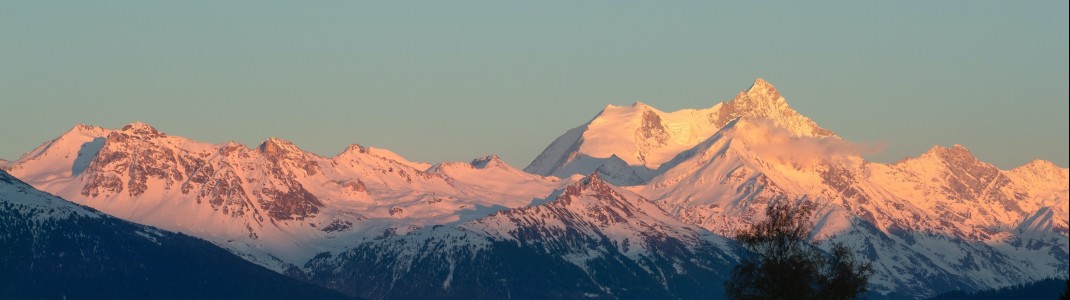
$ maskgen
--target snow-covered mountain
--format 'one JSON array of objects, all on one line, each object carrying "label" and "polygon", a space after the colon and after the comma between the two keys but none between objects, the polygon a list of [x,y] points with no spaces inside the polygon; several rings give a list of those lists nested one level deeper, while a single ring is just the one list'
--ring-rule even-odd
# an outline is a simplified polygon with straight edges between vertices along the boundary
[{"label": "snow-covered mountain", "polygon": [[121,220],[37,190],[0,170],[0,258],[0,297],[7,299],[181,299],[186,298],[209,299],[297,298],[344,299],[339,293],[296,280],[253,264],[203,240]]},{"label": "snow-covered mountain", "polygon": [[[634,189],[669,206],[716,206],[725,209],[739,206],[741,201],[782,196],[840,199],[849,207],[864,207],[872,211],[873,216],[866,218],[874,224],[900,227],[980,241],[1000,240],[1002,236],[993,230],[997,227],[1012,228],[1027,215],[1045,206],[1057,205],[1055,199],[1066,193],[1066,169],[1058,168],[1048,163],[1036,162],[1011,171],[1004,171],[978,160],[960,144],[948,149],[938,146],[918,158],[909,159],[893,164],[882,164],[865,161],[849,149],[853,146],[838,139],[819,137],[791,137],[786,131],[761,120],[742,119],[730,124],[703,143],[681,154],[663,166],[649,184]],[[692,222],[701,222],[707,214],[680,213]],[[1066,217],[1055,221],[1053,231],[1066,232]]]},{"label": "snow-covered mountain", "polygon": [[[814,218],[814,240],[847,242],[862,256],[875,262],[874,290],[886,293],[896,291],[915,297],[931,295],[951,287],[971,289],[1027,282],[1058,275],[1068,267],[1066,251],[1066,216],[1046,218],[1054,208],[1050,199],[1066,191],[1066,169],[1039,168],[1048,172],[1030,172],[1033,186],[1045,186],[1054,190],[1039,188],[1040,193],[1021,188],[1003,171],[975,159],[962,145],[949,148],[938,147],[919,158],[888,165],[865,161],[850,150],[851,145],[837,138],[796,136],[768,121],[741,119],[730,123],[706,141],[665,163],[648,185],[631,187],[637,192],[650,198],[682,220],[728,236],[758,219],[769,201],[815,201],[822,207]],[[1038,226],[1022,226],[1025,221]]]},{"label": "snow-covered mountain", "polygon": [[430,227],[400,235],[386,234],[338,255],[323,254],[308,262],[309,278],[337,289],[368,298],[541,298],[702,298],[723,294],[722,284],[739,257],[741,249],[728,239],[678,221],[644,198],[603,182],[596,173],[568,186],[547,202],[533,206],[500,211],[488,216],[456,225]]},{"label": "snow-covered mountain", "polygon": [[[681,220],[727,236],[759,219],[769,201],[816,201],[823,207],[815,219],[814,239],[849,242],[864,256],[877,262],[873,289],[886,293],[910,287],[907,297],[921,297],[952,288],[968,289],[1010,285],[1064,274],[1067,267],[1067,169],[1040,160],[1012,170],[1002,170],[980,161],[960,145],[948,148],[938,146],[919,157],[892,164],[867,162],[859,154],[864,146],[847,142],[791,109],[773,86],[761,79],[734,99],[704,110],[683,110],[667,114],[639,102],[631,107],[608,107],[588,123],[571,130],[553,142],[526,170],[536,173],[566,176],[573,173],[594,171],[654,201]],[[622,159],[631,169],[621,167]]]},{"label": "snow-covered mountain", "polygon": [[483,292],[496,296],[631,298],[694,298],[719,292],[726,271],[735,264],[739,249],[724,237],[760,219],[765,208],[772,201],[810,201],[818,205],[812,239],[826,247],[826,241],[844,242],[875,264],[871,289],[883,295],[919,298],[950,290],[992,288],[1064,275],[1068,265],[1068,170],[1040,160],[1006,171],[976,159],[964,146],[936,147],[920,156],[889,164],[866,161],[858,154],[866,146],[849,143],[790,108],[774,86],[759,78],[748,90],[710,108],[666,113],[639,102],[629,107],[608,106],[592,120],[563,134],[522,172],[491,155],[468,162],[415,163],[385,149],[353,145],[331,158],[307,152],[284,140],[272,138],[253,148],[236,143],[210,144],[168,135],[140,122],[114,129],[80,125],[2,167],[34,187],[121,218],[203,238],[258,264],[353,294],[371,298],[421,297],[472,298]]},{"label": "snow-covered mountain", "polygon": [[[575,174],[588,174],[600,168],[620,172],[615,174],[607,174],[606,179],[618,184],[633,185],[651,177],[652,171],[681,152],[690,148],[703,141],[733,119],[740,117],[768,119],[790,130],[796,136],[833,136],[832,132],[816,125],[813,121],[793,110],[775,88],[763,79],[757,79],[749,89],[740,93],[733,99],[705,109],[686,109],[673,112],[664,112],[640,102],[624,107],[610,105],[588,122],[567,132],[553,141],[525,170],[532,173],[563,178]],[[622,169],[620,161],[633,170]],[[621,181],[615,181],[613,177],[619,177]]]},{"label": "snow-covered mountain", "polygon": [[471,163],[445,163],[430,167],[426,164],[411,162],[388,150],[353,145],[334,157],[324,157],[304,151],[284,140],[271,137],[254,149],[236,143],[208,144],[165,134],[144,123],[133,123],[116,130],[81,125],[28,153],[6,167],[12,174],[43,190],[121,218],[205,238],[263,265],[282,270],[302,264],[317,253],[342,250],[354,239],[389,228],[405,231],[421,226],[463,221],[487,215],[497,210],[525,206],[568,183],[557,179],[525,173],[506,164],[495,156],[478,159]]}]

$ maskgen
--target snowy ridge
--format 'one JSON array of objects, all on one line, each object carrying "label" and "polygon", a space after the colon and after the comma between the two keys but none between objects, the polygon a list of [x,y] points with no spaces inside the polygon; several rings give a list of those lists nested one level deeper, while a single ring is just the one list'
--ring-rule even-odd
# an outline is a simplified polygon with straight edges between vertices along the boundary
[{"label": "snowy ridge", "polygon": [[6,170],[13,173],[27,173],[31,172],[45,178],[29,178],[22,176],[18,177],[31,181],[46,181],[65,176],[70,176],[74,173],[79,173],[87,167],[90,160],[96,155],[103,143],[103,138],[112,131],[94,126],[78,124],[59,137],[49,141],[22,155],[19,159],[5,163],[2,167]]},{"label": "snowy ridge", "polygon": [[[615,187],[592,175],[557,192],[553,200],[540,205],[501,211],[486,217],[459,224],[420,229],[403,235],[386,234],[336,256],[326,255],[317,256],[305,266],[313,280],[329,280],[334,287],[368,298],[419,297],[429,295],[452,297],[472,292],[472,286],[484,282],[500,282],[479,289],[480,297],[496,297],[522,291],[528,297],[590,297],[631,298],[644,296],[692,298],[719,289],[728,271],[725,267],[738,260],[740,248],[729,240],[679,222],[642,197]],[[620,280],[633,280],[643,278],[629,285],[621,285]],[[546,276],[523,275],[548,271]],[[424,289],[412,289],[413,284],[422,285]],[[359,270],[380,270],[370,274]]]},{"label": "snowy ridge", "polygon": [[116,131],[81,125],[10,164],[12,173],[41,189],[121,218],[205,238],[250,260],[278,270],[283,270],[302,264],[318,252],[344,250],[351,241],[389,229],[404,232],[423,226],[468,220],[511,207],[524,207],[568,182],[524,173],[493,157],[478,167],[453,168],[454,164],[446,164],[432,172],[426,172],[426,164],[411,162],[389,151],[354,144],[334,157],[328,158],[304,151],[290,142],[271,137],[254,149],[232,142],[214,145],[165,134],[144,123],[132,123]]},{"label": "snowy ridge", "polygon": [[91,209],[72,203],[60,198],[39,191],[4,171],[0,169],[0,201],[7,211],[16,210],[20,211],[22,215],[31,216],[32,224],[42,226],[52,221],[73,218],[100,218],[104,215]]},{"label": "snowy ridge", "polygon": [[124,219],[204,238],[258,264],[368,298],[424,298],[434,295],[509,298],[521,293],[549,298],[700,298],[721,289],[720,281],[738,258],[738,248],[726,237],[760,219],[767,204],[779,201],[808,201],[818,205],[811,237],[816,242],[841,241],[875,264],[871,290],[887,295],[923,298],[949,290],[1000,287],[1064,274],[1068,266],[1068,170],[1040,159],[1011,170],[1001,170],[974,157],[965,146],[937,146],[920,156],[889,164],[868,162],[860,154],[867,146],[848,142],[790,108],[774,86],[760,79],[733,99],[706,109],[663,112],[640,102],[627,107],[609,106],[591,120],[556,139],[523,171],[490,154],[467,162],[419,163],[387,150],[353,144],[332,158],[310,153],[285,140],[270,137],[254,149],[238,143],[208,144],[166,134],[142,122],[114,129],[80,125],[1,167],[34,187]]},{"label": "snowy ridge", "polygon": [[525,170],[534,174],[551,175],[564,178],[574,174],[589,174],[604,164],[611,156],[615,155],[632,167],[635,173],[643,179],[649,179],[652,171],[678,154],[705,140],[733,119],[740,117],[769,119],[799,136],[834,136],[832,132],[817,125],[788,106],[785,100],[773,86],[764,80],[758,78],[749,89],[740,93],[733,99],[705,109],[686,109],[673,112],[664,112],[640,102],[625,107],[609,105],[592,120],[567,132],[548,146]]},{"label": "snowy ridge", "polygon": [[[469,222],[462,226],[471,230],[483,232],[500,240],[508,240],[531,246],[536,242],[542,247],[555,247],[554,239],[570,231],[578,231],[589,236],[605,236],[622,252],[635,260],[638,253],[648,251],[656,239],[674,239],[692,246],[701,243],[700,231],[673,218],[647,199],[628,191],[621,190],[603,181],[597,173],[568,186],[552,201],[542,205],[503,211]],[[715,241],[724,248],[730,244],[724,237]],[[552,253],[560,253],[576,250],[562,247]],[[521,227],[538,231],[534,232],[520,231]]]},{"label": "snowy ridge", "polygon": [[[977,160],[962,145],[949,148],[937,147],[918,158],[890,165],[867,162],[855,153],[836,150],[851,148],[840,139],[827,137],[798,137],[768,121],[739,119],[694,148],[683,152],[662,167],[649,184],[630,188],[656,201],[681,220],[727,236],[760,218],[764,208],[770,201],[816,201],[820,208],[815,218],[814,239],[854,243],[859,254],[876,262],[875,290],[888,293],[910,284],[916,298],[938,293],[941,286],[959,286],[967,289],[1009,285],[1053,276],[1067,267],[1067,256],[1049,255],[1066,251],[1065,215],[1050,222],[1042,215],[1032,216],[1048,210],[1051,195],[1065,195],[1065,182],[1060,193],[1057,183],[1047,184],[1056,191],[1033,197],[1029,189],[1018,189],[1009,173]],[[1037,182],[1065,180],[1064,171],[1048,168]],[[1027,178],[1021,168],[1014,177]],[[977,260],[970,257],[996,257],[992,260]]]},{"label": "snowy ridge", "polygon": [[604,178],[604,180],[616,185],[628,186],[629,185],[637,185],[643,183],[643,178],[636,173],[627,163],[615,155],[611,155],[593,172],[600,175]]}]

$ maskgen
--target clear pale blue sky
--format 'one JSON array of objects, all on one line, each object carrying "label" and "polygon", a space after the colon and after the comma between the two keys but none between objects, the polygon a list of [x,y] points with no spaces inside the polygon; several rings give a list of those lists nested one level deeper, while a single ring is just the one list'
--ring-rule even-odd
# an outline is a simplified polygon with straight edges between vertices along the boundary
[{"label": "clear pale blue sky", "polygon": [[852,141],[888,143],[884,152],[870,157],[882,162],[920,154],[935,144],[964,144],[982,159],[1007,169],[1038,157],[1068,166],[1068,4],[1062,1],[818,1],[712,3],[708,1],[577,1],[518,3],[511,1],[462,2],[340,1],[4,1],[0,11],[0,158],[13,159],[81,122],[114,128],[139,119],[169,133],[209,142],[237,141],[255,146],[269,135],[287,139],[310,151],[333,156],[351,142],[391,149],[413,160],[434,162],[465,160],[493,152],[521,168],[562,132],[588,120],[607,104],[648,103],[663,110],[709,106],[731,98],[760,76],[774,83],[794,108]]}]

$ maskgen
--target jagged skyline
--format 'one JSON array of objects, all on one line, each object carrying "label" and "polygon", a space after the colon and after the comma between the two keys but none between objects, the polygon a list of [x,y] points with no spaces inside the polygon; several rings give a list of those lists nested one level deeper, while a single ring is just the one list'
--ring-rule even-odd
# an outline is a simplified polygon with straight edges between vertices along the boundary
[{"label": "jagged skyline", "polygon": [[751,3],[662,5],[623,3],[611,10],[596,4],[531,4],[522,8],[508,5],[462,9],[449,4],[344,4],[334,7],[279,4],[104,4],[18,3],[0,10],[3,63],[0,73],[0,93],[6,114],[0,121],[0,158],[11,160],[77,123],[116,128],[139,119],[174,134],[219,143],[233,139],[250,146],[272,136],[290,140],[305,149],[331,156],[353,143],[391,149],[411,159],[428,162],[461,161],[496,153],[515,166],[527,165],[554,137],[587,120],[608,103],[627,105],[638,100],[665,111],[707,107],[729,99],[759,76],[777,85],[795,109],[850,140],[886,142],[888,148],[871,159],[887,162],[924,153],[932,144],[962,144],[1000,168],[1011,168],[1039,158],[1067,166],[1068,134],[1067,4],[1058,2],[1023,5],[993,1],[968,3],[887,3],[868,5],[848,3],[826,7],[802,3],[756,4]]},{"label": "jagged skyline", "polygon": [[[313,276],[335,289],[371,297],[398,297],[415,289],[391,287],[398,275],[427,274],[403,284],[442,286],[438,292],[466,291],[486,278],[519,276],[509,282],[527,282],[528,275],[496,272],[516,263],[516,245],[552,245],[553,252],[535,251],[519,261],[555,264],[573,274],[652,274],[653,290],[671,294],[716,293],[724,279],[701,274],[711,266],[731,265],[733,248],[725,238],[746,227],[765,206],[777,201],[813,201],[821,210],[810,218],[814,240],[852,243],[854,251],[877,263],[873,291],[883,294],[907,290],[908,297],[925,298],[953,287],[995,287],[1036,280],[1066,269],[1066,258],[1050,253],[1066,253],[1067,169],[1042,160],[1004,171],[974,156],[965,146],[933,146],[925,154],[893,164],[866,162],[857,147],[792,109],[772,85],[760,80],[729,102],[706,109],[664,113],[642,103],[609,107],[593,120],[556,139],[532,166],[529,174],[490,155],[476,160],[429,165],[413,162],[386,149],[353,145],[330,158],[305,151],[287,140],[271,138],[254,147],[199,142],[137,122],[113,129],[79,125],[0,170],[44,191],[122,219],[205,238],[257,264],[280,272],[301,267]],[[694,266],[642,262],[691,261],[698,249],[721,249]],[[453,267],[476,252],[489,260]],[[700,279],[708,282],[697,286],[668,283]],[[375,265],[401,273],[366,272]],[[394,267],[415,262],[428,263],[411,269]],[[633,263],[589,265],[591,260]],[[619,287],[595,282],[601,292]],[[453,272],[470,267],[485,273]]]},{"label": "jagged skyline", "polygon": [[[807,288],[848,289],[867,299],[926,299],[1063,279],[1070,264],[1070,125],[1070,3],[1066,2],[744,2],[336,2],[192,1],[174,2],[57,0],[0,4],[0,252],[0,291],[0,298],[86,298],[633,299],[733,299],[739,289],[797,290],[799,295],[833,295]],[[787,286],[773,287],[756,278],[789,278]]]}]

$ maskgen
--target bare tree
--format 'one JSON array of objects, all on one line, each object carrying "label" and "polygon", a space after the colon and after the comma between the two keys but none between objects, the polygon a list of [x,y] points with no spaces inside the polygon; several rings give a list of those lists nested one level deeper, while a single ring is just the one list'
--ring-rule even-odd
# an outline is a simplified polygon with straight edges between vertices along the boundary
[{"label": "bare tree", "polygon": [[813,226],[808,220],[816,207],[813,203],[804,201],[794,206],[782,200],[769,205],[766,211],[766,219],[739,233],[736,238],[752,253],[733,269],[732,278],[725,283],[726,295],[729,299],[853,299],[864,293],[872,268],[870,263],[859,261],[844,244],[833,244],[828,254],[806,241]]}]

